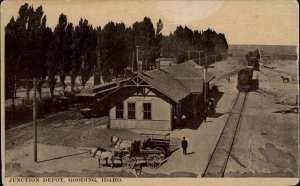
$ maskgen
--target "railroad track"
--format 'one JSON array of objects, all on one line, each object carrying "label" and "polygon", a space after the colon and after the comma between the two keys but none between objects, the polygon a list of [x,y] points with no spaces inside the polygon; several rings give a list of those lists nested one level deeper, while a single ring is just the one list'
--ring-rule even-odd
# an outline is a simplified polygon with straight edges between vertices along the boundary
[{"label": "railroad track", "polygon": [[240,122],[241,116],[243,111],[247,96],[247,92],[239,92],[236,98],[233,103],[233,105],[230,110],[228,118],[220,136],[216,146],[214,150],[209,159],[209,161],[202,176],[203,177],[223,177],[232,148],[234,143],[234,139]]}]

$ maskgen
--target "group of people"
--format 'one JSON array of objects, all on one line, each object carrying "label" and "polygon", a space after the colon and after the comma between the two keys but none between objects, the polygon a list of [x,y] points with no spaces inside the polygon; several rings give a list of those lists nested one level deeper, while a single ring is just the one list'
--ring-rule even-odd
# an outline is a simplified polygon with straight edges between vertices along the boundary
[{"label": "group of people", "polygon": [[[210,97],[206,100],[205,105],[204,111],[202,116],[204,116],[204,120],[206,123],[206,119],[208,115],[212,115],[215,114],[216,110],[216,106],[215,101],[213,97]],[[173,122],[175,125],[175,127],[182,127],[186,126],[187,119],[185,114],[183,114],[180,116],[179,116],[175,114],[173,116]]]},{"label": "group of people", "polygon": [[214,100],[214,98],[210,97],[212,98],[208,98],[206,102],[206,106],[204,110],[204,121],[205,123],[208,115],[212,115],[216,112],[215,108],[216,108]]},{"label": "group of people", "polygon": [[177,126],[185,126],[186,124],[186,117],[183,113],[183,115],[180,115],[182,116],[178,118],[177,115],[174,115],[173,118],[175,125],[175,126],[179,127]]},{"label": "group of people", "polygon": [[207,109],[210,114],[214,114],[215,112],[215,107],[214,98],[208,98],[207,103]]}]

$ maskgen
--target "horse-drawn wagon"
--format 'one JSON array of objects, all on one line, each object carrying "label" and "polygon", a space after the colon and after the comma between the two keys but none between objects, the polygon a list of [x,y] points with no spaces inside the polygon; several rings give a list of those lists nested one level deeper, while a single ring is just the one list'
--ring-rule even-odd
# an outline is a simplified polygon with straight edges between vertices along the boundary
[{"label": "horse-drawn wagon", "polygon": [[160,166],[163,161],[165,157],[170,151],[170,135],[169,133],[165,135],[153,134],[142,134],[142,140],[136,141],[122,140],[114,136],[111,138],[112,142],[118,150],[122,151],[123,155],[122,159],[123,167],[128,167],[133,168],[135,165],[145,163],[151,168],[156,168],[160,167]]},{"label": "horse-drawn wagon", "polygon": [[128,153],[124,155],[123,160],[123,167],[126,167],[133,168],[138,164],[146,163],[149,168],[156,168],[160,167],[161,163],[163,162],[164,156],[161,152],[160,150],[148,149],[150,150],[145,150],[138,148],[136,149],[132,148],[134,149],[130,149]]},{"label": "horse-drawn wagon", "polygon": [[170,133],[168,133],[164,135],[160,134],[142,134],[142,136],[147,137],[147,139],[143,141],[143,143],[142,148],[144,149],[151,150],[149,149],[157,150],[161,151],[161,152],[164,156],[164,157],[170,153]]}]

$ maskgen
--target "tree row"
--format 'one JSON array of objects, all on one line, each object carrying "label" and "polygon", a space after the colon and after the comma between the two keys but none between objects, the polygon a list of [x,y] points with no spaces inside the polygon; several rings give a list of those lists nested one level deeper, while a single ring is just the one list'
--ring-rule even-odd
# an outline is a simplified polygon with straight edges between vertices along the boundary
[{"label": "tree row", "polygon": [[142,61],[147,60],[147,63],[154,64],[156,59],[160,57],[171,57],[176,58],[178,63],[187,60],[187,50],[199,50],[204,51],[209,54],[215,54],[219,55],[228,50],[227,42],[224,34],[219,34],[210,29],[204,31],[192,30],[187,27],[178,26],[176,30],[168,36],[162,36],[163,23],[160,19],[154,26],[150,18],[146,17],[141,21],[133,23],[133,25],[128,27],[123,23],[108,22],[102,29],[100,26],[94,27],[85,19],[80,19],[79,23],[76,25],[68,21],[67,16],[63,14],[60,15],[56,26],[53,31],[46,25],[47,19],[44,14],[42,5],[35,9],[26,3],[20,7],[17,18],[12,17],[10,21],[5,28],[5,98],[8,99],[15,97],[16,93],[16,89],[22,85],[26,87],[28,96],[33,83],[29,79],[37,78],[38,82],[37,86],[40,97],[42,97],[42,86],[47,78],[52,98],[54,95],[54,91],[58,76],[64,89],[67,87],[65,82],[66,76],[70,76],[71,82],[71,91],[74,92],[75,83],[76,77],[81,76],[81,82],[83,87],[93,74],[100,74],[105,82],[111,81],[113,77],[116,77],[125,73],[126,69],[132,70],[137,69],[137,48],[139,49],[138,58]]}]

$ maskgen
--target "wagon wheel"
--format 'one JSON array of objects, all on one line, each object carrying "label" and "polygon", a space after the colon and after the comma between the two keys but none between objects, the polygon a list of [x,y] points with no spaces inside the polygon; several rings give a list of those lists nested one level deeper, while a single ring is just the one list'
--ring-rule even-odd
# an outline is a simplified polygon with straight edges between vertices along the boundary
[{"label": "wagon wheel", "polygon": [[159,147],[155,147],[154,150],[159,150],[163,156],[163,159],[166,155],[166,153],[163,148]]},{"label": "wagon wheel", "polygon": [[162,163],[162,159],[160,155],[156,154],[150,154],[152,155],[148,155],[146,160],[147,162],[148,167],[152,168],[153,169],[158,169],[156,168],[160,167],[161,163]]},{"label": "wagon wheel", "polygon": [[170,145],[168,145],[167,150],[167,151],[169,154],[171,150]]},{"label": "wagon wheel", "polygon": [[131,164],[131,156],[130,158],[129,154],[126,154],[123,158],[122,167],[125,168],[130,168]]},{"label": "wagon wheel", "polygon": [[131,169],[134,168],[136,163],[137,163],[137,159],[135,157],[131,157],[130,160],[130,164],[129,165]]},{"label": "wagon wheel", "polygon": [[123,162],[122,167],[125,168],[133,168],[137,161],[135,157],[131,157],[128,155],[127,155],[123,158]]},{"label": "wagon wheel", "polygon": [[125,155],[122,159],[122,167],[125,168],[130,164],[130,159],[129,155]]},{"label": "wagon wheel", "polygon": [[166,156],[169,156],[171,151],[170,145],[169,144],[166,148],[166,152],[165,150]]}]

